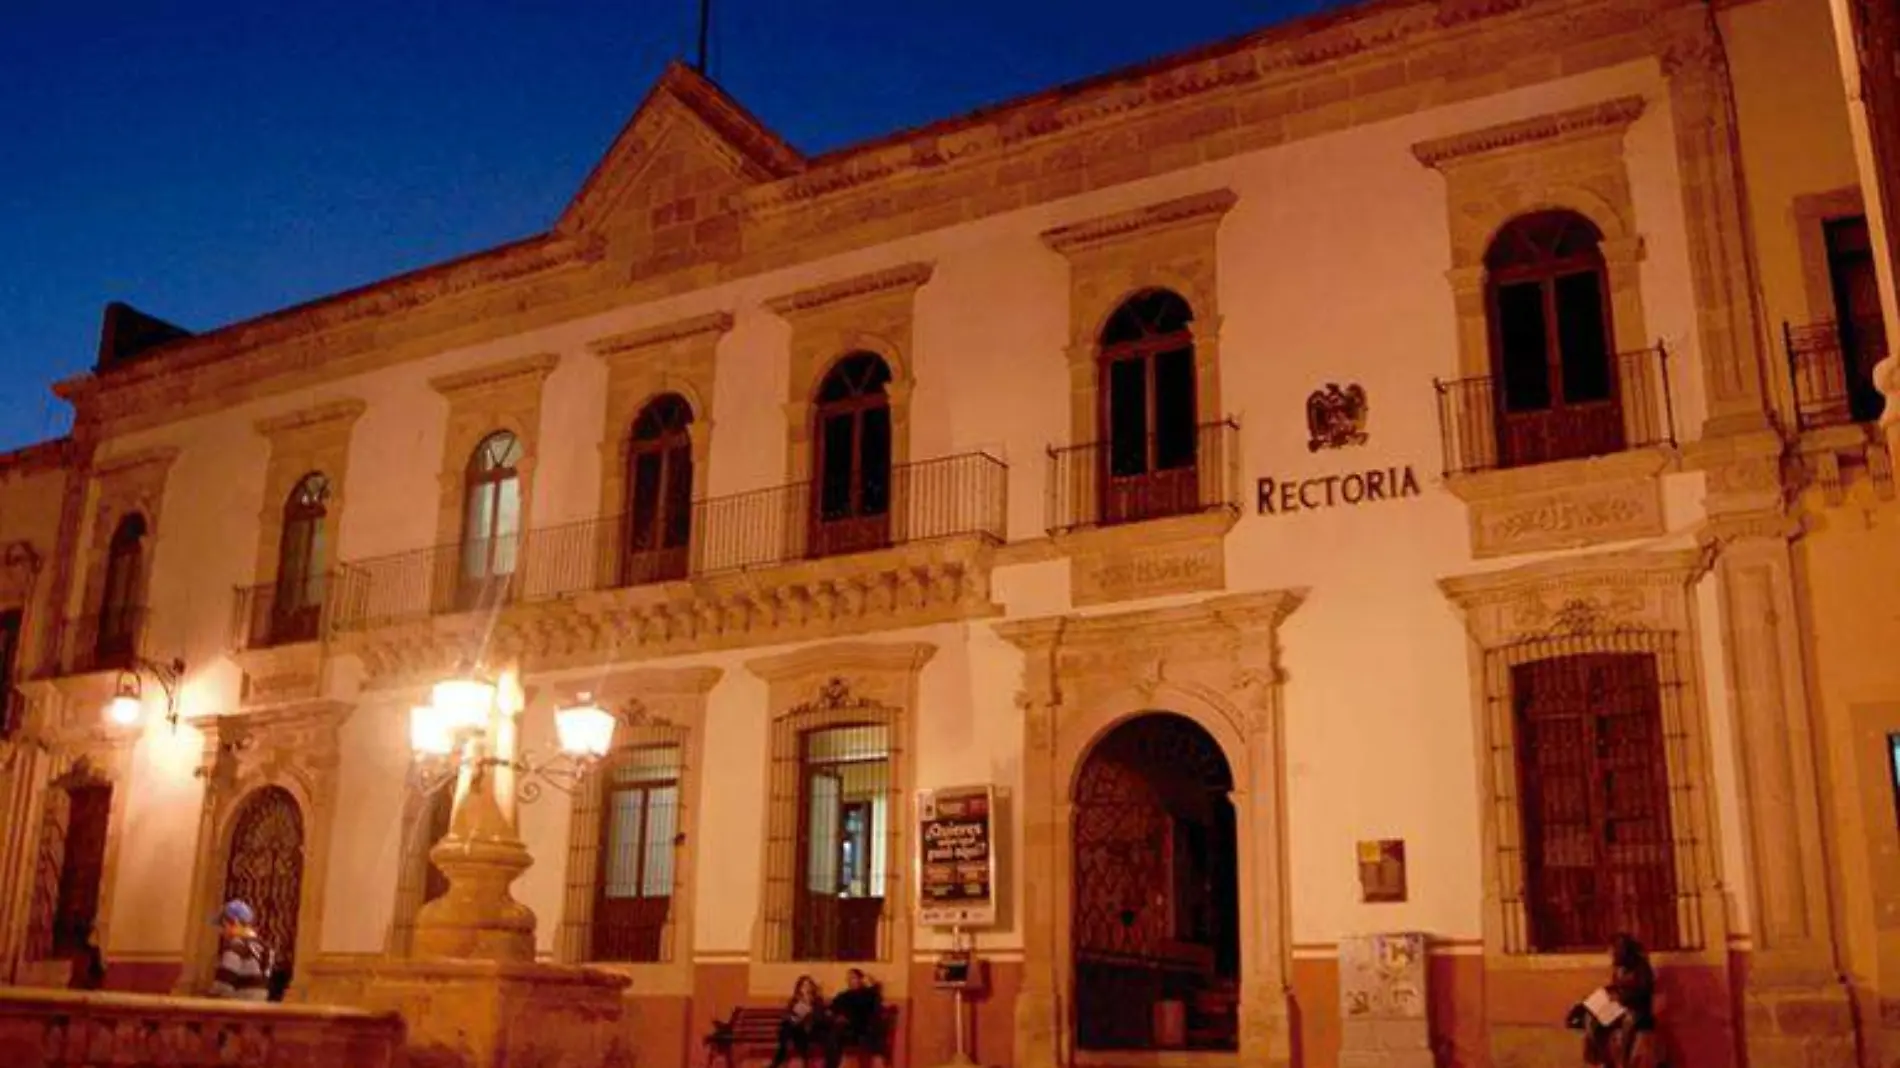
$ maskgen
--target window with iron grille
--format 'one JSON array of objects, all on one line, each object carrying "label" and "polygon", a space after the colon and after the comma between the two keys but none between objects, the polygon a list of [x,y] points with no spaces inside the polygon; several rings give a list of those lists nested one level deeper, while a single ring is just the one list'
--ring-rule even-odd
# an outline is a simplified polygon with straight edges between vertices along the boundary
[{"label": "window with iron grille", "polygon": [[622,751],[604,774],[600,812],[600,836],[591,937],[591,960],[603,962],[658,962],[671,959],[669,935],[680,839],[680,779],[683,766],[680,744],[643,746]]},{"label": "window with iron grille", "polygon": [[31,932],[27,949],[29,959],[52,959],[81,950],[98,918],[112,797],[112,785],[78,768],[48,789],[42,828]]},{"label": "window with iron grille", "polygon": [[816,702],[791,710],[774,724],[764,912],[764,953],[768,960],[867,961],[888,959],[894,918],[902,809],[898,789],[897,761],[901,758],[901,711],[851,696],[842,682],[834,680]]},{"label": "window with iron grille", "polygon": [[1487,656],[1487,686],[1491,716],[1506,951],[1524,953],[1601,952],[1618,933],[1630,933],[1654,950],[1699,948],[1702,940],[1696,850],[1688,816],[1693,789],[1684,779],[1686,737],[1682,728],[1681,679],[1674,634],[1630,632],[1540,639],[1493,650]]}]

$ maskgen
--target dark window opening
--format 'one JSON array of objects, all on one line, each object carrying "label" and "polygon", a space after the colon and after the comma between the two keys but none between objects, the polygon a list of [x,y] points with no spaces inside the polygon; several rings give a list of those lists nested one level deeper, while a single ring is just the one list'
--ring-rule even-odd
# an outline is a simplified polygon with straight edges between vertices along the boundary
[{"label": "dark window opening", "polygon": [[301,479],[285,503],[276,584],[270,621],[270,637],[274,644],[313,640],[317,636],[327,582],[325,528],[330,491],[326,476],[314,472]]},{"label": "dark window opening", "polygon": [[124,517],[115,530],[109,545],[100,611],[93,650],[101,667],[126,665],[134,655],[141,612],[138,602],[143,585],[144,549],[147,527],[144,517],[135,513]]},{"label": "dark window opening", "polygon": [[1486,254],[1500,463],[1508,467],[1612,453],[1625,448],[1625,433],[1600,233],[1586,218],[1567,211],[1547,211],[1519,217],[1499,232]]},{"label": "dark window opening", "polygon": [[810,539],[811,555],[822,556],[882,548],[890,545],[893,468],[892,425],[888,389],[892,377],[887,363],[874,353],[860,352],[842,358],[824,378],[816,398],[813,508]]},{"label": "dark window opening", "polygon": [[1657,660],[1651,653],[1583,653],[1513,665],[1511,672],[1524,843],[1524,899],[1529,925],[1529,948],[1536,952],[1601,952],[1619,932],[1631,933],[1653,950],[1681,948],[1674,845]]},{"label": "dark window opening", "polygon": [[1193,512],[1198,508],[1198,399],[1191,308],[1180,296],[1166,290],[1148,290],[1129,298],[1111,317],[1101,333],[1100,417],[1106,447],[1102,456],[1102,522],[1124,522]]},{"label": "dark window opening", "polygon": [[25,708],[24,697],[13,687],[17,676],[18,660],[23,634],[23,611],[16,609],[0,612],[0,698],[0,742],[11,738],[23,725]]},{"label": "dark window opening", "polygon": [[106,783],[86,783],[62,791],[67,807],[66,822],[49,956],[58,957],[81,951],[97,920],[113,788]]},{"label": "dark window opening", "polygon": [[687,571],[692,515],[693,461],[690,431],[693,415],[684,399],[675,394],[663,394],[647,404],[634,423],[629,452],[628,487],[628,532],[622,580],[623,586],[683,578]]},{"label": "dark window opening", "polygon": [[1823,224],[1828,266],[1840,346],[1841,372],[1846,380],[1848,409],[1855,422],[1877,420],[1885,403],[1873,379],[1873,367],[1886,357],[1887,348],[1869,229],[1864,215],[1829,220]]}]

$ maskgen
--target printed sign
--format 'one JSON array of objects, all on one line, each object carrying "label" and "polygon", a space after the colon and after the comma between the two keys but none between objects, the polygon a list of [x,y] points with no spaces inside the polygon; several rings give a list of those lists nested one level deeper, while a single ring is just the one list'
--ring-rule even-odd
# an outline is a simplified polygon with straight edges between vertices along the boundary
[{"label": "printed sign", "polygon": [[992,925],[996,919],[993,838],[994,793],[990,786],[975,786],[921,791],[918,801],[920,865],[919,890],[921,924],[943,927],[971,927]]}]

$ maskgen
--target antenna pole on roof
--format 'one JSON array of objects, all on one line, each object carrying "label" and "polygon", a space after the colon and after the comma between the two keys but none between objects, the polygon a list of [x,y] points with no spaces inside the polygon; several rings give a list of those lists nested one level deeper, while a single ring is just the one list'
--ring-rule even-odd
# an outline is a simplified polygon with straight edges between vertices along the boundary
[{"label": "antenna pole on roof", "polygon": [[697,57],[694,69],[700,76],[705,76],[707,72],[708,40],[709,35],[711,0],[699,0],[699,25]]}]

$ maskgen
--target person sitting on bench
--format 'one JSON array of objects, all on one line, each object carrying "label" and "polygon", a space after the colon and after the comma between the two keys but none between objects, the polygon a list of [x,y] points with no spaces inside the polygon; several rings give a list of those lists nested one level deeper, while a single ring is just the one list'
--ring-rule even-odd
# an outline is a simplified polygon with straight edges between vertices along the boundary
[{"label": "person sitting on bench", "polygon": [[881,987],[860,969],[852,968],[847,974],[848,988],[834,999],[831,1006],[832,1016],[826,1062],[827,1068],[838,1068],[847,1049],[881,1055],[883,1047]]},{"label": "person sitting on bench", "polygon": [[808,975],[799,977],[780,1023],[776,1050],[770,1068],[781,1068],[795,1048],[801,1063],[808,1063],[812,1042],[819,1037],[826,1009],[825,1003],[815,980]]}]

